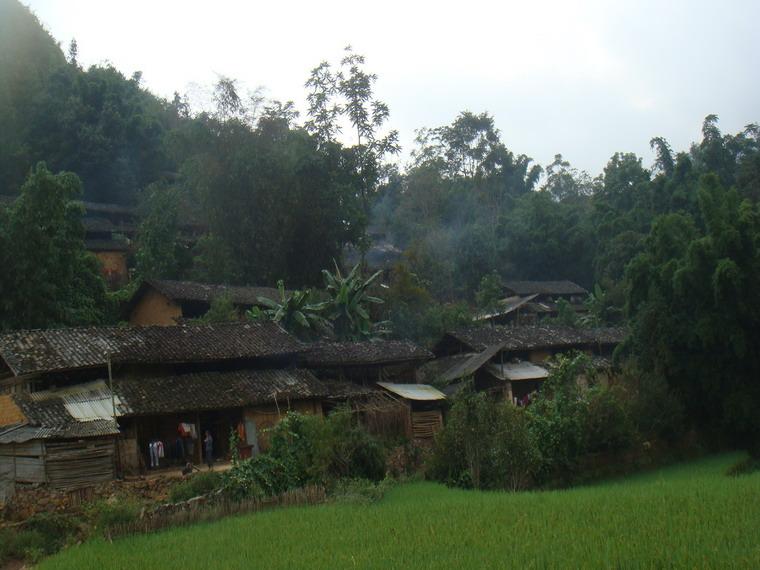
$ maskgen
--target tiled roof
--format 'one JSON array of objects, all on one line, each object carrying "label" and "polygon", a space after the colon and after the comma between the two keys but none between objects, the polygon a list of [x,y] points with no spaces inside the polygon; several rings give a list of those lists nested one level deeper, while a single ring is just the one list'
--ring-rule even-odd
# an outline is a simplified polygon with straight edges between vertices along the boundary
[{"label": "tiled roof", "polygon": [[109,251],[119,251],[123,252],[128,251],[129,247],[126,242],[119,240],[97,239],[87,239],[85,242],[85,248],[89,251],[95,252],[102,251],[104,252]]},{"label": "tiled roof", "polygon": [[543,348],[567,348],[596,345],[612,345],[619,344],[625,337],[625,329],[620,327],[612,327],[592,329],[578,329],[565,327],[543,326],[510,327],[494,326],[483,326],[451,331],[446,334],[465,345],[471,350],[482,351],[493,345],[503,343],[505,350],[527,350]]},{"label": "tiled roof", "polygon": [[[229,296],[234,304],[245,305],[254,305],[259,304],[258,297],[264,297],[276,300],[279,299],[279,291],[274,287],[233,286],[214,284],[209,284],[187,281],[159,280],[148,280],[143,284],[155,289],[168,298],[177,302],[189,301],[209,303],[215,298],[225,295]],[[140,296],[142,291],[138,290],[134,297]]]},{"label": "tiled roof", "polygon": [[510,291],[515,295],[526,296],[534,294],[549,295],[585,295],[589,292],[584,288],[570,281],[564,280],[562,281],[509,281],[504,283],[506,289]]},{"label": "tiled roof", "polygon": [[234,323],[174,326],[168,327],[156,326],[135,328],[136,336],[134,341],[123,344],[112,358],[116,362],[147,363],[202,362],[272,357],[296,354],[303,350],[304,345],[274,322],[248,322],[246,323]]},{"label": "tiled roof", "polygon": [[433,358],[432,353],[410,341],[384,340],[353,342],[319,342],[308,345],[301,358],[309,367],[354,366],[426,360]]},{"label": "tiled roof", "polygon": [[110,354],[113,362],[156,363],[179,362],[191,362],[255,358],[294,354],[302,350],[302,344],[274,323],[230,323],[215,325],[189,325],[169,327],[98,327],[16,331],[0,335],[0,355],[15,375],[104,366]]},{"label": "tiled roof", "polygon": [[113,389],[124,406],[124,415],[146,415],[201,410],[231,408],[275,402],[285,410],[289,400],[329,397],[329,387],[320,381],[310,371],[298,369],[278,369],[274,370],[247,370],[216,372],[206,372],[118,381]]},{"label": "tiled roof", "polygon": [[452,355],[436,358],[425,363],[417,370],[417,380],[422,383],[436,385],[444,384],[443,378],[449,370],[459,366],[466,362],[477,353],[473,352]]},{"label": "tiled roof", "polygon": [[343,399],[368,395],[378,390],[338,381],[326,382],[318,380],[310,371],[301,369],[270,369],[203,372],[144,378],[114,380],[113,396],[104,380],[40,392],[15,394],[13,398],[26,417],[27,423],[0,427],[0,443],[24,442],[32,439],[92,437],[119,434],[112,417],[152,415],[233,408],[275,403],[284,411],[291,401],[309,399]]}]

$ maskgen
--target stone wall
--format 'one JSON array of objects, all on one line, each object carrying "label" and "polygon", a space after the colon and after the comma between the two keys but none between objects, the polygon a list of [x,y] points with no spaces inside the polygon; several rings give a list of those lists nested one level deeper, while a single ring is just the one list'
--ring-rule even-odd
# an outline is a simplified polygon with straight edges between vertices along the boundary
[{"label": "stone wall", "polygon": [[168,500],[170,489],[182,480],[175,477],[154,477],[156,478],[112,481],[83,489],[68,491],[53,489],[46,485],[17,485],[15,494],[4,508],[3,519],[11,521],[19,521],[24,520],[36,513],[46,512],[67,513],[79,513],[88,502],[103,500],[117,500],[126,498],[149,502],[164,502]]}]

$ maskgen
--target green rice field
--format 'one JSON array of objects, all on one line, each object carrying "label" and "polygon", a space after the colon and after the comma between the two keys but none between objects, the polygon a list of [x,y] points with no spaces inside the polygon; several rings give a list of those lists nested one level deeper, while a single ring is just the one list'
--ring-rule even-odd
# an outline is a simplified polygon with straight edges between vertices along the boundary
[{"label": "green rice field", "polygon": [[226,519],[222,521],[107,542],[95,541],[72,548],[41,563],[40,569],[86,569],[117,568],[135,570],[176,568],[191,569],[224,568],[296,569],[301,568],[640,568],[760,568],[760,473],[736,477],[725,476],[723,472],[741,456],[723,455],[610,482],[570,490],[516,494],[454,490],[432,483],[414,483],[395,487],[380,502],[368,505],[340,504],[284,509]]}]

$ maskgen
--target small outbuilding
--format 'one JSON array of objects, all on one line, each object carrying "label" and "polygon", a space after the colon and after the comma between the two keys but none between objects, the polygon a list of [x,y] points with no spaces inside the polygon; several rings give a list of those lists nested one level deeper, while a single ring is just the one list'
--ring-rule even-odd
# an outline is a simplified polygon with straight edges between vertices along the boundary
[{"label": "small outbuilding", "polygon": [[447,396],[433,386],[422,384],[400,384],[385,382],[378,382],[377,385],[401,399],[407,405],[407,436],[417,439],[428,439],[434,437],[436,433],[443,428],[443,405]]}]

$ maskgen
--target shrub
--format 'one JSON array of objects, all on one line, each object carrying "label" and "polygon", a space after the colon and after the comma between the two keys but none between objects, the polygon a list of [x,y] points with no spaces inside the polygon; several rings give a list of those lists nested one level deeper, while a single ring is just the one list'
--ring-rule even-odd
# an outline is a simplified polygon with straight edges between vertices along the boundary
[{"label": "shrub", "polygon": [[15,534],[12,538],[9,551],[10,557],[23,559],[32,563],[37,563],[46,555],[54,554],[61,547],[53,547],[49,540],[49,537],[37,530],[24,530]]},{"label": "shrub", "polygon": [[309,484],[324,484],[339,478],[360,478],[379,481],[385,474],[385,454],[381,444],[356,422],[349,410],[338,410],[326,418],[290,413],[271,430],[269,451],[255,458],[239,462],[225,475],[224,486],[227,492],[233,495],[252,496],[272,495]]},{"label": "shrub", "polygon": [[87,513],[96,530],[102,533],[106,534],[116,527],[129,524],[135,521],[139,518],[141,507],[139,503],[133,500],[124,500],[122,499],[115,502],[101,501],[92,504],[88,509]]},{"label": "shrub", "polygon": [[540,464],[540,457],[532,434],[528,427],[528,419],[524,411],[514,408],[510,403],[493,401],[487,394],[466,390],[455,399],[446,425],[436,439],[430,465],[429,473],[432,477],[450,485],[465,487],[517,490],[527,487]]},{"label": "shrub", "polygon": [[385,494],[394,483],[392,479],[386,478],[379,482],[362,479],[343,479],[337,481],[331,491],[331,495],[334,501],[341,503],[353,503],[368,504],[376,502],[383,498]]},{"label": "shrub", "polygon": [[608,388],[599,386],[591,389],[587,397],[587,411],[585,415],[586,420],[584,428],[587,452],[598,452],[615,453],[627,450],[632,446],[637,437],[636,427],[631,419],[626,395],[623,389],[619,387]]},{"label": "shrub", "polygon": [[43,537],[44,541],[43,550],[45,554],[51,554],[56,552],[62,548],[76,536],[79,532],[80,526],[78,520],[69,515],[54,513],[37,513],[26,520],[25,531],[31,534],[24,539],[31,542],[27,548],[36,548],[38,544],[36,541],[37,537],[33,533],[37,533]]},{"label": "shrub", "polygon": [[726,472],[726,475],[734,477],[744,475],[748,475],[760,471],[760,460],[759,460],[751,456],[740,460],[728,468]]},{"label": "shrub", "polygon": [[586,451],[587,438],[584,429],[587,425],[587,403],[577,381],[578,375],[588,368],[588,357],[582,354],[559,357],[556,364],[539,394],[528,409],[530,430],[538,447],[542,459],[537,475],[540,482],[569,483],[577,472],[580,458]]},{"label": "shrub", "polygon": [[226,493],[233,498],[254,497],[261,498],[278,494],[288,489],[299,486],[296,482],[291,471],[280,461],[267,452],[256,457],[238,462],[232,469],[225,473],[223,487]]},{"label": "shrub", "polygon": [[175,503],[189,500],[189,499],[210,493],[219,488],[223,485],[223,478],[221,473],[212,471],[200,473],[192,475],[186,480],[174,486],[170,492],[170,501]]},{"label": "shrub", "polygon": [[680,401],[669,388],[663,378],[653,374],[643,373],[635,368],[626,368],[622,381],[633,391],[630,413],[631,418],[638,432],[645,438],[656,438],[672,443],[678,440],[685,434],[685,414],[683,406]]},{"label": "shrub", "polygon": [[500,486],[512,491],[520,490],[529,487],[535,474],[541,465],[541,457],[533,434],[530,430],[529,419],[525,410],[507,404],[496,408],[501,413],[495,418],[494,433],[495,443],[493,451],[493,468],[499,479]]}]

